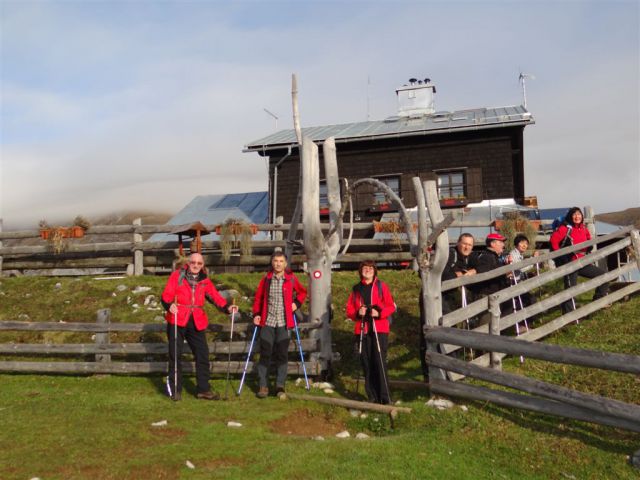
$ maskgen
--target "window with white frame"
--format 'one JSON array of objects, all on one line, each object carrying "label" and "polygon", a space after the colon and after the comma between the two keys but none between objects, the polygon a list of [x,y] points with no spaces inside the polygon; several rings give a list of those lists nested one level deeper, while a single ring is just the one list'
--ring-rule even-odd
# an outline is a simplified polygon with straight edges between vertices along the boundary
[{"label": "window with white frame", "polygon": [[[374,177],[379,181],[383,183],[389,187],[399,198],[400,196],[400,176],[394,175],[395,176]],[[374,194],[374,204],[379,204],[390,203],[390,199],[386,196],[384,192],[378,190]]]},{"label": "window with white frame", "polygon": [[440,171],[436,172],[439,198],[440,200],[447,199],[461,199],[466,197],[465,184],[466,186],[466,174],[465,170],[453,170],[449,171]]}]

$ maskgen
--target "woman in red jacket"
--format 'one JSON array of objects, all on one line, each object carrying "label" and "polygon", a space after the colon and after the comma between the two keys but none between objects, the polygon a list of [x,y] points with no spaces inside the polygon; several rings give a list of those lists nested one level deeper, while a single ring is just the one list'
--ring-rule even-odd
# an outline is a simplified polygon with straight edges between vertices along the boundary
[{"label": "woman in red jacket", "polygon": [[260,347],[260,358],[257,369],[259,382],[258,398],[265,398],[269,395],[268,382],[268,371],[272,357],[276,365],[276,394],[279,396],[284,393],[288,362],[288,350],[290,339],[290,332],[294,327],[294,315],[304,302],[307,292],[305,288],[291,271],[287,269],[287,261],[283,252],[278,251],[271,256],[271,270],[261,279],[256,292],[253,308],[254,325],[261,327],[259,343]]},{"label": "woman in red jacket", "polygon": [[[571,245],[575,245],[592,239],[589,231],[583,221],[584,216],[579,207],[572,207],[568,212],[562,225],[553,232],[550,238],[551,249],[554,251]],[[576,285],[578,275],[590,279],[594,278],[605,273],[603,269],[593,264],[589,264],[574,272],[564,277],[564,285],[566,289]],[[596,288],[593,298],[595,300],[608,294],[608,283],[604,283]],[[567,261],[571,261],[578,260],[587,254],[591,247],[586,247],[571,254]],[[567,313],[576,308],[572,301],[568,300],[562,304],[562,309],[563,313]],[[563,262],[555,262],[561,265]]]},{"label": "woman in red jacket", "polygon": [[168,395],[175,401],[181,400],[182,380],[181,358],[183,342],[186,340],[195,358],[197,389],[197,399],[217,400],[220,396],[209,387],[210,373],[209,353],[206,335],[208,320],[204,307],[205,300],[228,313],[239,310],[237,306],[231,305],[220,295],[211,281],[207,276],[202,255],[194,252],[189,258],[189,263],[183,268],[172,273],[169,278],[162,295],[161,301],[166,311],[167,331],[169,343],[169,372],[166,385]]},{"label": "woman in red jacket", "polygon": [[377,269],[373,261],[363,261],[359,267],[360,282],[354,286],[347,302],[346,309],[347,317],[355,322],[354,332],[365,379],[365,389],[369,401],[374,403],[389,404],[391,400],[388,385],[386,360],[388,341],[388,336],[390,328],[389,318],[395,311],[395,303],[387,285],[377,278]]}]

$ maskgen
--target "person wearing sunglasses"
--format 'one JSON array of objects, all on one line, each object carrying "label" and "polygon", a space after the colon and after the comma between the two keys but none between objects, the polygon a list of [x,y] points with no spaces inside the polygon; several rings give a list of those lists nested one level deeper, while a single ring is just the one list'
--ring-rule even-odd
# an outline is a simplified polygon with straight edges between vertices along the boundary
[{"label": "person wearing sunglasses", "polygon": [[210,372],[209,351],[206,336],[208,321],[204,306],[206,300],[228,314],[238,311],[238,307],[229,303],[222,297],[208,277],[202,256],[199,252],[190,255],[188,264],[170,275],[160,300],[166,310],[167,330],[169,345],[169,371],[166,384],[167,394],[175,401],[181,400],[182,382],[181,356],[183,343],[186,340],[195,358],[197,391],[196,395],[197,399],[218,400],[220,395],[210,389]]}]

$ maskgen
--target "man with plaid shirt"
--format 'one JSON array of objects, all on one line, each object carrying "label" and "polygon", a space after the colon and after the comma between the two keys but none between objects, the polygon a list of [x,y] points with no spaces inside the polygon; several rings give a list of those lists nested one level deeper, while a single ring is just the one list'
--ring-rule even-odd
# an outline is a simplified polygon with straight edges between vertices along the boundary
[{"label": "man with plaid shirt", "polygon": [[294,328],[294,312],[299,309],[306,297],[307,291],[300,283],[297,278],[287,267],[286,256],[281,252],[275,252],[271,259],[271,270],[261,279],[256,292],[253,308],[254,324],[262,328],[259,339],[260,351],[260,359],[258,365],[259,390],[257,394],[258,398],[265,398],[269,395],[268,380],[268,369],[273,358],[276,365],[276,395],[284,394],[287,371],[287,360],[290,337],[290,330]]}]

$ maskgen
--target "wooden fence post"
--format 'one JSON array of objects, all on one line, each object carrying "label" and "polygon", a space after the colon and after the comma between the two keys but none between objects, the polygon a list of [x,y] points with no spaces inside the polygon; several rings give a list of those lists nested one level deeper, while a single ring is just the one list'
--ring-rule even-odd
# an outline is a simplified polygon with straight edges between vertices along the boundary
[{"label": "wooden fence post", "polygon": [[640,269],[640,233],[639,231],[634,229],[630,233],[631,240],[634,252],[636,262],[638,266],[639,271]]},{"label": "wooden fence post", "polygon": [[[134,276],[139,276],[143,274],[144,267],[143,260],[143,250],[141,249],[142,235],[138,233],[133,233],[134,253]],[[141,218],[137,218],[133,220],[134,229],[137,226],[141,226],[142,222]]]},{"label": "wooden fence post", "polygon": [[[0,277],[2,277],[3,258],[1,254],[0,255]],[[3,220],[4,219],[0,218],[0,234],[3,230]],[[2,240],[0,240],[0,249],[1,249],[3,245]]]},{"label": "wooden fence post", "polygon": [[[489,310],[490,314],[489,333],[492,335],[500,335],[500,303],[498,299],[499,298],[497,294],[493,294],[489,296]],[[490,363],[492,368],[499,370],[501,370],[502,365],[501,358],[498,352],[494,351],[490,351]]]},{"label": "wooden fence post", "polygon": [[[97,313],[96,323],[110,325],[111,313],[110,309],[99,309]],[[110,343],[110,332],[99,332],[95,334],[95,345],[106,345]],[[107,354],[95,354],[95,362],[106,363],[111,362],[111,355]]]},{"label": "wooden fence post", "polygon": [[[280,241],[283,239],[283,232],[281,230],[273,232],[273,240]],[[275,220],[275,224],[278,225],[282,225],[284,222],[284,217],[282,216],[277,216]]]}]

